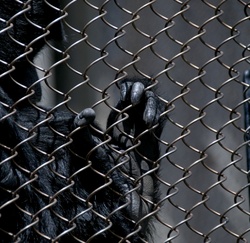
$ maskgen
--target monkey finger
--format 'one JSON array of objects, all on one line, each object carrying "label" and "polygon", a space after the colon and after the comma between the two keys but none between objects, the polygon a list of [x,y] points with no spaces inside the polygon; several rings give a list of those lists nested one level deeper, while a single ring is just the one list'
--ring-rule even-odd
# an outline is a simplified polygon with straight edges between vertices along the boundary
[{"label": "monkey finger", "polygon": [[244,72],[243,79],[246,83],[250,84],[250,70],[247,70]]},{"label": "monkey finger", "polygon": [[133,84],[132,82],[125,82],[121,84],[120,87],[121,100],[124,101],[126,101],[128,99],[128,95],[130,92],[131,88]]},{"label": "monkey finger", "polygon": [[95,120],[96,115],[94,110],[91,108],[87,108],[82,111],[75,117],[74,122],[75,126],[82,126],[87,125],[91,123]]},{"label": "monkey finger", "polygon": [[147,100],[144,113],[143,116],[143,120],[145,121],[146,125],[150,127],[155,124],[158,120],[159,119],[157,109],[157,104],[158,102],[156,97],[152,91],[146,91],[145,95]]},{"label": "monkey finger", "polygon": [[131,103],[134,104],[138,104],[140,101],[143,95],[145,86],[140,82],[135,82],[133,86],[132,85],[131,94]]}]

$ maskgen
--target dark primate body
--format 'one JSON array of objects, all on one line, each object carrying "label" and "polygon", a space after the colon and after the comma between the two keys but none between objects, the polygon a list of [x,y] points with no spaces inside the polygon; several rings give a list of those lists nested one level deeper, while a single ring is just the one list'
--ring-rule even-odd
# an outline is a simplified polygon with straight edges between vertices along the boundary
[{"label": "dark primate body", "polygon": [[[24,1],[2,0],[0,6],[1,29],[0,36],[0,183],[0,242],[84,242],[97,233],[90,242],[118,242],[124,237],[131,242],[136,243],[146,239],[149,228],[149,221],[147,217],[140,221],[152,208],[151,202],[157,202],[157,187],[153,173],[143,176],[149,169],[157,169],[153,163],[159,159],[159,147],[157,139],[161,134],[164,123],[164,119],[159,116],[164,110],[164,105],[157,97],[153,90],[144,90],[153,83],[146,79],[127,79],[120,82],[121,98],[116,107],[120,111],[131,105],[134,105],[125,111],[128,117],[123,123],[124,132],[135,138],[145,130],[156,124],[154,131],[149,131],[140,137],[140,145],[134,150],[124,153],[130,146],[139,142],[122,135],[118,129],[111,129],[112,125],[118,119],[116,111],[111,112],[107,124],[109,132],[104,135],[96,130],[101,130],[94,121],[95,115],[93,109],[86,109],[77,116],[68,111],[53,111],[50,115],[49,108],[36,109],[34,105],[41,97],[41,89],[35,68],[31,64],[34,58],[48,40],[62,38],[61,23],[57,22],[51,25],[47,33],[47,26],[61,14],[58,1],[54,0],[47,0],[53,7],[42,0]],[[109,144],[99,145],[110,138]],[[45,33],[49,34],[39,39]],[[120,163],[122,165],[112,169]],[[97,189],[104,185],[103,189]]]}]

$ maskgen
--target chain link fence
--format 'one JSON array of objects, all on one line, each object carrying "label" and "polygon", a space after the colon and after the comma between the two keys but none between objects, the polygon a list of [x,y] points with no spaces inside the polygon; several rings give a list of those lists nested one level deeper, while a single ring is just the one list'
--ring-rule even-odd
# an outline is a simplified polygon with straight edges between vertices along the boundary
[{"label": "chain link fence", "polygon": [[[30,174],[30,178],[18,187],[9,189],[1,184],[1,194],[8,193],[8,199],[1,202],[0,217],[10,204],[33,219],[32,223],[18,227],[13,231],[5,228],[5,221],[0,223],[2,235],[8,235],[9,241],[0,242],[29,242],[21,239],[23,232],[31,229],[35,231],[40,217],[50,212],[57,215],[58,220],[73,223],[75,219],[66,219],[59,215],[54,208],[62,193],[75,185],[69,183],[53,195],[46,195],[45,191],[36,186],[36,172],[54,161],[50,153],[35,148],[48,160],[38,167],[29,170],[14,160],[23,144],[31,142],[40,126],[47,123],[56,110],[65,110],[75,115],[88,107],[95,109],[97,120],[105,131],[95,131],[105,135],[109,131],[105,128],[108,115],[112,110],[116,110],[115,105],[120,98],[119,81],[126,77],[148,78],[157,88],[161,102],[165,104],[165,112],[161,114],[167,119],[161,138],[158,138],[161,154],[154,164],[158,171],[155,179],[159,185],[159,198],[152,203],[153,207],[144,218],[152,218],[153,229],[152,236],[139,242],[161,243],[166,242],[178,243],[209,242],[250,242],[248,163],[248,133],[246,132],[248,124],[249,83],[244,80],[244,73],[249,69],[250,17],[250,3],[240,0],[236,1],[222,0],[183,1],[175,0],[136,0],[132,1],[114,0],[63,0],[60,7],[54,7],[61,14],[43,29],[44,33],[38,38],[45,39],[46,46],[34,61],[29,62],[30,66],[35,67],[38,77],[35,85],[42,84],[42,100],[37,104],[31,102],[34,109],[45,114],[35,127],[30,127],[28,117],[19,127],[28,132],[23,141],[11,148],[11,155],[1,157],[0,168],[11,162],[24,173]],[[18,202],[19,193],[28,185],[32,185],[30,190],[36,190],[40,196],[50,198],[47,204],[33,212],[26,209],[25,204],[20,206]],[[0,15],[1,25],[0,34],[10,33],[15,26],[17,16],[28,13],[33,0],[25,1],[17,1],[22,7],[22,12],[14,13],[13,18],[5,19]],[[2,123],[9,117],[18,112],[20,102],[29,99],[34,84],[27,88],[27,95],[18,99],[16,103],[10,105],[1,100],[3,106],[9,108],[8,114],[1,118]],[[63,40],[47,42],[47,32],[60,21],[63,26]],[[55,237],[37,232],[45,242],[59,242],[73,229],[69,228]],[[112,215],[102,215],[90,206],[84,211],[75,213],[75,217],[86,215],[92,210],[107,223]],[[83,199],[75,195],[79,201],[97,197],[98,192],[110,185],[106,181]],[[95,231],[91,237],[74,237],[75,242],[102,242],[94,239],[99,233]],[[10,60],[9,70],[1,73],[2,79],[13,71],[20,55]],[[56,171],[60,180],[71,180],[75,175]],[[56,150],[69,147],[70,142],[66,139]],[[128,235],[124,238],[118,237],[116,242],[132,242]],[[6,150],[5,137],[1,141],[1,150]],[[77,170],[76,174],[88,169],[88,165]],[[104,146],[111,146],[109,140],[103,140]],[[109,227],[103,227],[99,232],[110,231]],[[43,2],[51,7],[54,1]],[[15,216],[11,214],[9,220],[15,220]],[[45,112],[42,107],[52,107]],[[59,136],[60,131],[51,130]],[[34,44],[31,39],[29,48]],[[132,144],[130,150],[136,149]],[[135,225],[141,224],[139,219]],[[149,170],[146,174],[155,172]],[[118,207],[115,211],[123,210]]]}]

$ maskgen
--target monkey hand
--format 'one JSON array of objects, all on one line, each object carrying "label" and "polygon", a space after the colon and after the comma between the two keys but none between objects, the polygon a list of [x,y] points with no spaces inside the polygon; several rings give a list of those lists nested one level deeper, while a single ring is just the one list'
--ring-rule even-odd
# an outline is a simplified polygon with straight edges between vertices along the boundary
[{"label": "monkey hand", "polygon": [[142,118],[144,123],[147,127],[151,127],[159,122],[161,113],[164,111],[164,106],[162,102],[161,102],[153,89],[146,88],[152,84],[149,79],[129,80],[124,79],[120,85],[121,98],[121,102],[123,107],[131,104],[134,109],[128,109],[129,114],[136,124],[136,118],[140,123]]}]

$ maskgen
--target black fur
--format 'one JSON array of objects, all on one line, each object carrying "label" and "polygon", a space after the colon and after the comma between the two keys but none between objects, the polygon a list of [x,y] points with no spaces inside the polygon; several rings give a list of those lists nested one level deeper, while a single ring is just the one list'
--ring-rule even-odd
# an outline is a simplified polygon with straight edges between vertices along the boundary
[{"label": "black fur", "polygon": [[[58,1],[54,0],[46,1],[56,7],[51,7],[43,0],[33,0],[27,6],[20,1],[10,0],[2,0],[0,7],[0,18],[7,21],[0,24],[2,31],[8,26],[12,27],[0,33],[0,139],[0,242],[84,242],[91,238],[90,242],[102,242],[106,240],[111,243],[119,242],[123,238],[134,243],[139,243],[146,239],[149,228],[149,218],[144,216],[153,208],[152,202],[157,200],[157,188],[153,172],[146,176],[144,175],[149,169],[157,171],[157,164],[153,164],[159,157],[159,147],[157,139],[161,134],[164,124],[164,120],[160,115],[164,110],[164,105],[151,90],[143,91],[152,83],[147,79],[124,79],[120,84],[122,92],[121,99],[116,106],[116,110],[123,110],[124,117],[129,116],[123,123],[123,127],[119,128],[113,126],[114,122],[122,118],[114,110],[109,116],[107,126],[107,133],[102,132],[94,120],[95,115],[92,109],[86,109],[77,116],[68,111],[52,111],[45,108],[37,109],[34,105],[41,97],[41,87],[33,84],[38,80],[36,71],[32,64],[34,58],[44,45],[44,38],[48,40],[62,37],[61,26],[59,22],[53,24],[48,35],[33,43],[32,40],[46,33],[47,27],[60,13]],[[155,129],[147,131],[143,136],[139,134],[155,125]],[[11,19],[14,14],[18,14],[16,18]],[[19,15],[20,10],[25,13]],[[137,147],[131,151],[132,146]]]}]

